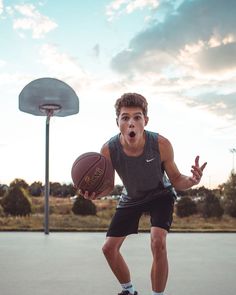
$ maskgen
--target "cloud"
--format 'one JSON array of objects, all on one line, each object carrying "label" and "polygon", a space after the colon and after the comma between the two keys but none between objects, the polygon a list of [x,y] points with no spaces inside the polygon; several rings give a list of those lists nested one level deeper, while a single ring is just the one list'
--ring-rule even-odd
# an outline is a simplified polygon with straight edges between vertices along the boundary
[{"label": "cloud", "polygon": [[67,81],[75,87],[79,87],[80,89],[89,85],[91,77],[88,73],[84,71],[82,67],[80,66],[79,61],[75,58],[66,53],[60,52],[56,45],[49,44],[45,44],[41,46],[39,53],[40,57],[39,62],[45,66],[50,74],[50,75],[61,79]]},{"label": "cloud", "polygon": [[126,11],[127,13],[131,13],[136,10],[138,9],[142,9],[146,7],[148,7],[152,9],[157,8],[159,4],[159,1],[155,0],[136,0],[132,1],[129,1],[126,7]]},{"label": "cloud", "polygon": [[21,5],[16,5],[7,9],[8,14],[13,15],[13,28],[18,32],[21,37],[24,37],[24,34],[21,33],[28,30],[32,32],[32,38],[37,39],[42,38],[49,32],[53,30],[57,27],[57,24],[52,20],[48,17],[43,15],[38,11],[36,9],[34,5],[30,4],[25,4]]},{"label": "cloud", "polygon": [[[197,1],[185,1],[175,12],[168,16],[163,23],[159,22],[151,26],[137,35],[131,40],[128,48],[118,53],[112,60],[111,64],[113,69],[119,72],[143,71],[143,61],[148,60],[147,69],[151,64],[151,59],[155,60],[156,70],[160,71],[169,66],[169,62],[175,59],[177,65],[180,61],[178,59],[181,52],[186,49],[186,46],[195,46],[201,42],[202,44],[201,51],[192,65],[195,66],[197,62],[201,64],[199,68],[205,69],[205,64],[210,51],[216,53],[217,50],[209,50],[210,44],[215,36],[219,39],[224,40],[227,36],[231,35],[234,40],[236,36],[235,30],[236,22],[235,14],[231,11],[236,11],[236,2],[232,0],[227,1],[227,5],[220,0],[201,0]],[[225,51],[227,46],[219,44],[223,47],[222,52]],[[159,58],[165,54],[165,61]],[[185,64],[183,59],[181,63],[188,67],[190,64]],[[222,51],[218,48],[218,52]]]},{"label": "cloud", "polygon": [[4,8],[3,4],[3,0],[0,0],[0,16],[3,12],[3,6]]},{"label": "cloud", "polygon": [[[152,91],[160,96],[163,93],[168,93],[173,97],[180,98],[187,104],[192,107],[201,107],[222,117],[223,113],[225,118],[236,121],[236,110],[235,87],[231,86],[235,84],[236,62],[235,54],[236,50],[236,20],[235,16],[236,6],[236,1],[232,0],[225,2],[218,0],[197,0],[193,1],[184,1],[179,7],[169,6],[169,14],[167,11],[162,21],[159,19],[154,22],[146,29],[137,34],[129,43],[127,48],[117,53],[111,60],[111,68],[122,75],[129,82],[147,80]],[[160,2],[160,10],[164,2]]]},{"label": "cloud", "polygon": [[235,121],[236,119],[236,105],[235,101],[236,95],[236,90],[235,92],[228,94],[217,94],[212,92],[206,93],[203,94],[191,99],[188,99],[188,105],[192,107],[198,107],[205,108],[221,117],[223,117],[228,120],[231,121]]},{"label": "cloud", "polygon": [[236,69],[236,42],[228,44],[219,46],[211,48],[207,48],[199,53],[196,57],[196,61],[200,68],[201,72],[217,72],[224,71],[222,72],[229,70]]},{"label": "cloud", "polygon": [[106,14],[108,18],[109,21],[113,20],[116,17],[122,14],[128,14],[132,13],[136,10],[138,9],[142,9],[146,8],[155,9],[157,8],[159,4],[159,0],[116,0],[107,5],[106,10]]},{"label": "cloud", "polygon": [[[0,87],[4,87],[4,91],[6,88],[7,92],[14,92],[15,94],[15,89],[23,87],[28,80],[32,79],[33,75],[27,74],[28,73],[17,72],[13,73],[9,72],[10,73],[5,72],[1,72],[0,75]],[[14,87],[11,86],[14,85]]]}]

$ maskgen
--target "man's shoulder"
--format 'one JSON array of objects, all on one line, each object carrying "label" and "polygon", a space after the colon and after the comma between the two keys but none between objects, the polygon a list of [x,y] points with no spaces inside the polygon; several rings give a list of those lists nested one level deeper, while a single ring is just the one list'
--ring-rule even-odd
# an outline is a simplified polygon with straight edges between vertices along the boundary
[{"label": "man's shoulder", "polygon": [[100,151],[101,154],[107,158],[111,159],[110,158],[110,152],[109,145],[109,141],[108,141],[104,143]]},{"label": "man's shoulder", "polygon": [[165,137],[159,133],[147,130],[145,130],[147,134],[148,134],[154,138],[158,139],[156,140],[161,144],[165,144],[163,145],[168,144],[166,145],[170,144],[170,141]]},{"label": "man's shoulder", "polygon": [[161,161],[164,162],[171,157],[173,157],[170,155],[173,155],[173,148],[171,142],[165,137],[161,135],[159,135],[158,145],[159,147],[161,157]]},{"label": "man's shoulder", "polygon": [[114,147],[119,139],[119,134],[117,134],[115,135],[108,140],[104,143],[101,149],[101,152],[106,151],[107,151],[111,148]]},{"label": "man's shoulder", "polygon": [[170,144],[170,143],[169,139],[168,139],[162,135],[160,134],[158,134],[158,139],[160,143],[166,144]]}]

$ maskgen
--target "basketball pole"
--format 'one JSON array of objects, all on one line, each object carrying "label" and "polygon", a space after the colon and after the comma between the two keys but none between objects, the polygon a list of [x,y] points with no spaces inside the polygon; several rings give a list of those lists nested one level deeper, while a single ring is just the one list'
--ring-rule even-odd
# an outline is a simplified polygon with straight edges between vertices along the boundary
[{"label": "basketball pole", "polygon": [[46,116],[46,123],[45,166],[45,175],[44,194],[45,198],[44,207],[44,233],[48,235],[49,233],[49,197],[50,193],[49,174],[49,128],[50,120],[51,116],[56,116],[63,117],[76,114],[79,112],[79,101],[78,97],[73,89],[69,85],[64,82],[54,78],[50,78],[40,78],[32,81],[25,86],[22,90],[19,95],[19,110],[33,115],[40,116]]},{"label": "basketball pole", "polygon": [[50,118],[53,114],[53,111],[49,110],[47,111],[46,124],[46,141],[45,160],[45,199],[44,218],[44,233],[48,235],[49,233],[49,195],[50,191],[49,176],[49,136],[50,122]]}]

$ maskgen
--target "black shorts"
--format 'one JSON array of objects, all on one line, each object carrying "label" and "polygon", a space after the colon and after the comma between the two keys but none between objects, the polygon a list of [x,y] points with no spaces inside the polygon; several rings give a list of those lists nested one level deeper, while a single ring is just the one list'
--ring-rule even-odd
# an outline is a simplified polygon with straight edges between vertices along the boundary
[{"label": "black shorts", "polygon": [[150,215],[150,220],[151,226],[158,227],[162,228],[169,231],[172,223],[173,218],[173,214],[175,199],[175,195],[170,192],[157,197],[157,198],[148,202],[144,204],[130,207],[117,208],[107,232],[107,237],[121,237],[138,232],[139,221],[143,213],[148,212]]}]

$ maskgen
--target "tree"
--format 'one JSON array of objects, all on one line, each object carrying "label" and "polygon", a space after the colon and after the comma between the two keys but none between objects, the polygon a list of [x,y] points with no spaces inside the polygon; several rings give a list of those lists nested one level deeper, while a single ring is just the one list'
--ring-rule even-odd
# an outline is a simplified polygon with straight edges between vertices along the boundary
[{"label": "tree", "polygon": [[77,195],[76,194],[77,189],[76,189],[72,183],[71,183],[67,186],[68,190],[68,195],[73,196]]},{"label": "tree", "polygon": [[75,201],[72,208],[73,213],[77,215],[96,215],[96,207],[94,203],[90,200],[83,198],[85,197],[79,196],[78,197]]},{"label": "tree", "polygon": [[53,196],[61,196],[61,184],[58,182],[50,182],[50,194]]},{"label": "tree", "polygon": [[208,190],[205,194],[205,195],[204,199],[200,202],[199,206],[199,210],[204,218],[214,217],[221,218],[224,212],[224,210],[221,205],[220,203],[220,199],[217,197],[215,195],[212,191]]},{"label": "tree", "polygon": [[10,183],[10,187],[17,187],[15,186],[21,187],[27,190],[29,186],[25,181],[25,180],[18,178],[17,178]]},{"label": "tree", "polygon": [[43,189],[42,184],[42,182],[33,182],[29,187],[28,189],[29,193],[33,196],[41,196],[42,194]]},{"label": "tree", "polygon": [[229,179],[223,186],[223,193],[225,197],[224,204],[224,206],[226,213],[233,217],[236,217],[236,174],[232,172]]},{"label": "tree", "polygon": [[3,197],[6,192],[7,192],[8,188],[8,186],[3,184],[0,184],[0,197]]},{"label": "tree", "polygon": [[64,184],[62,185],[61,186],[61,190],[60,188],[61,192],[60,193],[61,197],[75,196],[74,195],[76,194],[76,190],[73,185],[74,184],[70,184],[68,185]]},{"label": "tree", "polygon": [[177,203],[176,208],[176,212],[177,216],[182,217],[186,217],[197,213],[197,208],[196,204],[190,197],[186,196],[183,196]]},{"label": "tree", "polygon": [[31,203],[27,194],[26,190],[19,186],[15,186],[10,188],[3,199],[2,198],[1,204],[5,213],[8,214],[15,216],[25,216],[31,214],[32,210],[31,209]]}]

